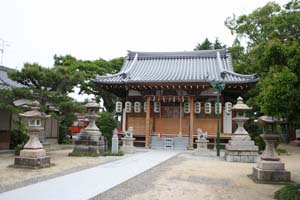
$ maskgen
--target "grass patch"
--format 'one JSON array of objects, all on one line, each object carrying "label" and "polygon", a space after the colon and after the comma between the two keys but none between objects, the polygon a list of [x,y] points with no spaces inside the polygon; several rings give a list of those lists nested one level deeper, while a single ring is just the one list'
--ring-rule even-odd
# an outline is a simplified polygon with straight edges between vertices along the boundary
[{"label": "grass patch", "polygon": [[122,151],[117,152],[119,153],[113,153],[109,151],[108,152],[104,152],[99,155],[102,156],[123,156],[124,154],[124,152]]},{"label": "grass patch", "polygon": [[80,157],[92,157],[107,156],[123,156],[124,154],[124,152],[120,151],[117,153],[113,153],[109,151],[108,152],[104,152],[99,154],[90,152],[73,152],[69,153],[69,156]]},{"label": "grass patch", "polygon": [[89,152],[72,152],[68,154],[69,156],[80,157],[99,157],[100,155],[100,154]]},{"label": "grass patch", "polygon": [[276,151],[278,155],[288,154],[286,153],[288,153],[286,149],[277,148]]},{"label": "grass patch", "polygon": [[300,184],[293,184],[285,186],[279,190],[275,192],[275,199],[280,200],[300,200]]}]

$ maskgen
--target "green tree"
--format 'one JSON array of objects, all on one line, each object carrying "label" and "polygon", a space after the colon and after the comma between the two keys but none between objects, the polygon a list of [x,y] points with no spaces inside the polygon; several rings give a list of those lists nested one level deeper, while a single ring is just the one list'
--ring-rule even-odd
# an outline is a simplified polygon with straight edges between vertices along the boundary
[{"label": "green tree", "polygon": [[[73,114],[75,112],[82,111],[82,106],[78,103],[74,102],[72,98],[68,97],[68,93],[72,92],[74,87],[80,83],[82,79],[81,74],[75,70],[67,66],[56,66],[52,68],[46,68],[34,63],[34,64],[26,63],[21,71],[18,71],[9,73],[10,77],[14,80],[27,86],[26,88],[18,89],[14,89],[8,93],[15,98],[18,97],[35,100],[39,101],[41,105],[41,110],[45,112],[50,112],[53,117],[57,117],[60,122],[59,142],[63,143],[67,141],[66,137],[69,132],[69,128],[71,124],[75,118]],[[50,104],[58,108],[59,112],[53,112],[46,107]],[[12,102],[9,103],[12,105]]]},{"label": "green tree", "polygon": [[262,112],[268,115],[280,116],[294,121],[300,118],[298,114],[300,103],[297,99],[300,89],[300,22],[300,0],[292,0],[282,7],[275,2],[271,2],[247,15],[243,15],[238,17],[234,16],[226,20],[225,25],[235,34],[237,34],[238,38],[243,39],[247,42],[247,46],[245,50],[238,43],[230,49],[234,56],[233,63],[237,72],[258,73],[260,80],[256,87],[248,93],[252,96],[249,101],[253,106],[260,108]]},{"label": "green tree", "polygon": [[213,49],[213,45],[208,39],[207,37],[201,44],[199,42],[197,45],[194,49],[194,51],[201,50],[209,50]]},{"label": "green tree", "polygon": [[93,79],[98,75],[102,75],[113,74],[119,72],[124,62],[124,57],[117,58],[107,61],[101,58],[93,61],[81,60],[76,59],[76,58],[69,55],[63,56],[56,56],[55,54],[54,58],[55,62],[55,66],[63,66],[71,68],[72,70],[80,73],[82,77],[80,84],[79,82],[80,89],[80,93],[94,94],[104,100],[104,105],[108,111],[112,112],[113,111],[116,99],[116,96],[111,93],[101,89],[94,83]]},{"label": "green tree", "polygon": [[201,44],[199,42],[197,45],[194,49],[194,51],[203,50],[221,49],[226,48],[226,45],[224,45],[221,43],[220,43],[218,38],[216,38],[214,43],[210,42],[207,37]]},{"label": "green tree", "polygon": [[108,146],[111,147],[112,139],[113,130],[117,127],[117,123],[112,114],[108,112],[102,112],[100,113],[99,114],[100,117],[99,117],[96,122],[97,126],[101,129],[100,130],[105,137],[108,142]]}]

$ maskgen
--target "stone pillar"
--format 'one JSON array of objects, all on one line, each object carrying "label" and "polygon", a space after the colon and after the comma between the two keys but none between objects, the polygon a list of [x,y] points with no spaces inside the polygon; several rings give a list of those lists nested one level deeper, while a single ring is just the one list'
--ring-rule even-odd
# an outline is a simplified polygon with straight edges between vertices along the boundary
[{"label": "stone pillar", "polygon": [[259,159],[256,167],[253,167],[253,175],[254,179],[261,181],[278,182],[286,182],[290,181],[291,177],[291,173],[290,172],[285,170],[285,165],[280,160],[280,159],[277,154],[275,148],[275,144],[278,140],[279,136],[276,132],[276,124],[282,120],[275,119],[272,117],[267,116],[263,116],[258,119],[258,120],[264,127],[264,132],[262,136],[265,142],[266,146],[264,151]]},{"label": "stone pillar", "polygon": [[42,126],[42,119],[44,119],[50,117],[50,115],[44,115],[46,114],[40,112],[39,110],[40,106],[39,102],[36,101],[32,102],[32,110],[24,113],[20,114],[20,116],[28,120],[28,128],[30,137],[28,141],[20,152],[20,156],[16,156],[15,159],[14,165],[11,166],[13,167],[28,168],[40,168],[49,167],[50,165],[50,157],[46,155],[46,151],[43,149],[43,145],[40,142],[38,138],[38,134],[45,128]]},{"label": "stone pillar", "polygon": [[133,128],[131,127],[130,126],[127,132],[125,132],[125,135],[122,139],[122,145],[121,150],[125,153],[133,153],[137,150],[136,149],[134,146],[134,142],[135,138],[133,138]]},{"label": "stone pillar", "polygon": [[86,116],[89,120],[89,124],[86,128],[82,130],[79,136],[79,139],[75,141],[73,152],[84,152],[97,153],[104,152],[105,150],[105,145],[104,138],[98,127],[96,125],[96,119],[98,118],[97,111],[98,113],[100,107],[99,104],[94,101],[89,103],[88,103],[84,106],[87,108],[87,112]]},{"label": "stone pillar", "polygon": [[119,142],[118,133],[117,129],[114,129],[113,133],[112,142],[111,152],[114,153],[118,153],[119,151]]},{"label": "stone pillar", "polygon": [[255,144],[251,139],[244,127],[244,124],[249,118],[245,116],[245,111],[253,109],[244,104],[243,100],[240,96],[237,100],[237,104],[233,105],[232,111],[236,111],[237,112],[237,116],[233,119],[238,126],[238,127],[234,133],[234,134],[228,144],[226,144],[225,149],[225,160],[231,162],[240,162],[253,163],[257,161],[258,155],[258,148]]}]

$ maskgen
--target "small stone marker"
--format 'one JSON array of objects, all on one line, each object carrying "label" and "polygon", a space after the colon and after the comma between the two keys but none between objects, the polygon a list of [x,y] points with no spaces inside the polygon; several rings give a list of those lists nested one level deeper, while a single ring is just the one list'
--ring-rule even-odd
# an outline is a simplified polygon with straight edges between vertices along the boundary
[{"label": "small stone marker", "polygon": [[123,144],[122,145],[121,150],[125,153],[133,153],[137,150],[136,149],[134,146],[134,142],[135,138],[133,138],[133,127],[129,127],[128,129],[129,130],[125,132],[125,136],[122,139]]},{"label": "small stone marker", "polygon": [[114,153],[118,153],[119,151],[119,145],[118,130],[116,129],[115,128],[113,132],[112,143],[111,152]]},{"label": "small stone marker", "polygon": [[265,116],[261,116],[258,120],[258,122],[264,126],[263,130],[264,130],[262,137],[264,139],[266,146],[264,151],[261,156],[261,158],[258,162],[256,167],[253,167],[253,175],[254,179],[261,181],[280,182],[289,182],[291,178],[291,174],[290,172],[285,170],[285,165],[280,160],[280,159],[277,154],[275,148],[275,144],[278,140],[279,136],[276,132],[276,123],[277,123],[283,120],[274,119],[273,117]]}]

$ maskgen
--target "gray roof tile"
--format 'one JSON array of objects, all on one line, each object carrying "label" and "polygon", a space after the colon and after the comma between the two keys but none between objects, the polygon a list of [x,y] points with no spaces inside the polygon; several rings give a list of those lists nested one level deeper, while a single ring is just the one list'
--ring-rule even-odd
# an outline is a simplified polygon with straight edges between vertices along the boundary
[{"label": "gray roof tile", "polygon": [[232,67],[231,56],[226,49],[219,50],[209,50],[186,52],[139,52],[129,51],[122,68],[119,73],[106,76],[96,76],[95,83],[110,84],[134,83],[175,82],[208,82],[212,80],[227,83],[244,83],[257,82],[258,78],[254,75],[243,75],[234,72]]},{"label": "gray roof tile", "polygon": [[8,76],[7,72],[12,69],[2,66],[0,66],[0,89],[6,89],[15,87],[20,88],[20,87],[24,87],[25,86],[21,84],[16,82],[16,81],[11,80]]}]

